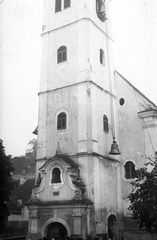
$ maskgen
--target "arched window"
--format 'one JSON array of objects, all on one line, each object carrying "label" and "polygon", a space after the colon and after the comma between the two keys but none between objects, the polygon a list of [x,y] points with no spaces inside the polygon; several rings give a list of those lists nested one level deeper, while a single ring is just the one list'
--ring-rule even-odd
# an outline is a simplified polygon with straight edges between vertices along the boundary
[{"label": "arched window", "polygon": [[55,12],[60,12],[61,10],[61,6],[62,8],[61,4],[62,6],[62,0],[56,0],[55,3]]},{"label": "arched window", "polygon": [[105,65],[105,54],[103,50],[104,49],[100,49],[100,63],[103,65]]},{"label": "arched window", "polygon": [[108,132],[109,130],[108,123],[108,119],[106,115],[103,115],[103,131]]},{"label": "arched window", "polygon": [[57,51],[57,63],[61,63],[67,61],[67,50],[66,46],[61,46]]},{"label": "arched window", "polygon": [[131,161],[130,161],[126,162],[126,164],[124,165],[125,171],[125,178],[127,179],[131,179],[135,178],[135,166],[133,162]]},{"label": "arched window", "polygon": [[66,124],[67,118],[66,117],[66,113],[62,112],[58,115],[57,120],[57,130],[67,129],[66,128]]},{"label": "arched window", "polygon": [[52,184],[57,183],[61,183],[61,175],[60,177],[61,173],[61,172],[59,168],[54,168],[52,172],[52,177],[51,182]]}]

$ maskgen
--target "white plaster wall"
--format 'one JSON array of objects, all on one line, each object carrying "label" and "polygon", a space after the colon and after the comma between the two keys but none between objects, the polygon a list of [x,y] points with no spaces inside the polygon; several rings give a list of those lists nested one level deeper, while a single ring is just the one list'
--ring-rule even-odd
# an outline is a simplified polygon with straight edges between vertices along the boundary
[{"label": "white plaster wall", "polygon": [[[63,154],[68,154],[75,153],[77,152],[78,132],[78,122],[77,101],[77,88],[73,87],[72,88],[68,88],[53,92],[48,96],[48,106],[47,104],[48,111],[46,127],[47,149],[47,156],[54,156],[56,152],[58,142],[60,143],[60,147],[62,155]],[[57,130],[57,115],[61,112],[66,112],[67,116],[67,129],[63,130],[64,131]]]},{"label": "white plaster wall", "polygon": [[92,156],[87,156],[83,157],[79,157],[78,162],[78,163],[80,167],[81,178],[82,178],[86,186],[87,192],[87,198],[89,198],[94,204],[93,203],[94,213],[96,213],[92,217],[92,221],[95,221],[102,224],[103,227],[105,227],[106,219],[107,214],[112,210],[112,211],[117,212],[118,210],[117,178],[117,165],[102,158],[100,158]]},{"label": "white plaster wall", "polygon": [[37,159],[43,158],[46,157],[46,129],[47,109],[47,94],[43,94],[39,96],[39,104],[38,121],[38,131],[37,148]]},{"label": "white plaster wall", "polygon": [[100,214],[106,214],[112,209],[113,211],[117,212],[117,172],[117,166],[111,162],[110,163],[107,161],[103,159],[101,159],[99,169],[100,167],[100,194],[102,213]]},{"label": "white plaster wall", "polygon": [[[156,125],[153,127],[148,128],[146,129],[145,127],[145,136],[146,152],[146,156],[150,156],[155,157],[155,155],[154,150],[156,153],[157,149],[157,127]],[[150,143],[150,138],[152,143],[151,145]]]},{"label": "white plaster wall", "polygon": [[[145,109],[143,108],[148,108],[147,102],[139,96],[139,94],[127,83],[116,73],[115,76],[116,81],[117,97],[117,106],[116,115],[118,135],[118,141],[119,147],[121,154],[120,161],[121,159],[121,173],[122,195],[122,199],[125,200],[130,192],[131,188],[130,181],[126,180],[125,181],[123,167],[124,169],[123,163],[128,159],[132,159],[135,163],[137,168],[142,167],[146,160],[145,155],[146,157],[146,145],[144,131],[142,124],[142,119],[138,116],[138,112]],[[123,106],[120,106],[119,101],[120,98],[124,98],[125,102]]]}]

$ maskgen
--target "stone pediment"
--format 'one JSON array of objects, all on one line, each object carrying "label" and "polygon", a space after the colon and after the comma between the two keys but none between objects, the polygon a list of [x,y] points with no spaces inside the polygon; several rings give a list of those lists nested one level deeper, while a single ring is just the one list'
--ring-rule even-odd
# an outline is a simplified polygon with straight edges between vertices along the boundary
[{"label": "stone pediment", "polygon": [[72,168],[78,168],[78,166],[69,156],[61,154],[57,154],[53,157],[48,159],[44,165],[40,167],[39,171],[40,169],[41,171],[47,167],[50,163],[56,160],[58,161],[65,162],[66,165]]}]

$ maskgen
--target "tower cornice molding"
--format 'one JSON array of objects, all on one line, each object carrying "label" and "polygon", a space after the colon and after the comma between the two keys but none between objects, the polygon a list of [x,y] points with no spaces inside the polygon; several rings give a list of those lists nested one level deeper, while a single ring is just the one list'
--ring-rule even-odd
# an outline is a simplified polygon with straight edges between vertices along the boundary
[{"label": "tower cornice molding", "polygon": [[41,162],[46,160],[48,163],[48,160],[50,160],[54,158],[59,158],[63,156],[70,157],[68,158],[72,157],[75,158],[87,156],[87,155],[90,156],[94,156],[98,157],[102,159],[108,160],[119,163],[120,161],[118,159],[111,157],[107,155],[103,155],[96,152],[90,152],[86,151],[88,152],[84,151],[86,152],[80,152],[72,154],[68,154],[51,156],[38,159],[35,160],[37,161],[41,161]]},{"label": "tower cornice molding", "polygon": [[112,41],[114,42],[113,38],[112,38],[98,26],[92,19],[88,18],[81,18],[77,20],[67,24],[61,26],[50,30],[45,31],[41,33],[41,36],[51,33],[60,29],[62,29],[66,27],[70,26],[77,23],[81,21],[88,21],[90,22],[97,28],[107,37]]},{"label": "tower cornice molding", "polygon": [[112,93],[111,93],[107,90],[106,90],[97,84],[95,83],[91,80],[89,82],[89,80],[87,81],[83,81],[76,83],[68,85],[53,89],[39,92],[38,95],[45,94],[51,92],[53,92],[67,88],[73,87],[76,86],[83,84],[91,84],[107,94],[108,94],[114,98],[118,98]]}]

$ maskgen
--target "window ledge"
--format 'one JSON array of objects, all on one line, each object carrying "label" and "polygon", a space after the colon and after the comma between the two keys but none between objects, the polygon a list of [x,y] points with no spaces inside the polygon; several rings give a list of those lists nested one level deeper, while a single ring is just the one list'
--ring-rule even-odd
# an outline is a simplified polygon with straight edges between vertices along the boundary
[{"label": "window ledge", "polygon": [[123,176],[122,175],[122,179],[126,182],[130,182],[135,180],[135,178],[127,179]]},{"label": "window ledge", "polygon": [[104,68],[106,68],[106,65],[105,65],[101,63],[100,62],[100,66]]},{"label": "window ledge", "polygon": [[69,129],[64,129],[58,130],[56,128],[56,133],[61,133],[61,134],[69,131],[67,130]]},{"label": "window ledge", "polygon": [[62,62],[57,63],[57,66],[65,65],[68,61],[67,60]]},{"label": "window ledge", "polygon": [[60,186],[61,188],[64,183],[62,182],[60,183],[52,183],[50,184],[55,190],[60,188]]}]

